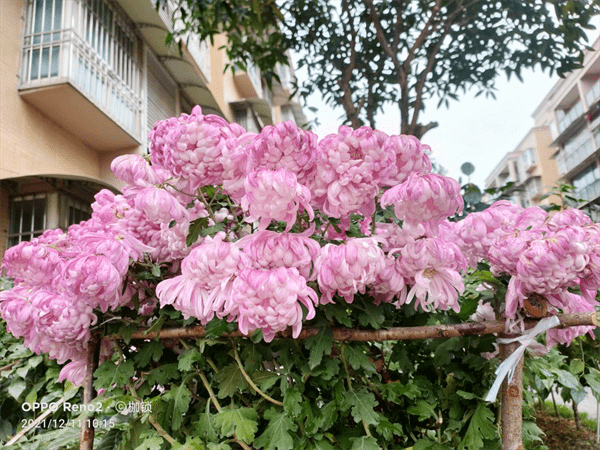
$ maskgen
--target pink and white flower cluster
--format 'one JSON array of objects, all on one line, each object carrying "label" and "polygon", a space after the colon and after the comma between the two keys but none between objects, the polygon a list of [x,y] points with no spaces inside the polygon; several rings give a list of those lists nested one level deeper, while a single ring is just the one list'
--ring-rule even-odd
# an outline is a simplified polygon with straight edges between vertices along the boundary
[{"label": "pink and white flower cluster", "polygon": [[[67,232],[51,231],[7,250],[2,264],[7,275],[15,279],[15,288],[0,293],[0,312],[10,331],[35,352],[48,354],[62,363],[68,362],[60,376],[80,385],[83,380],[88,343],[99,314],[134,306],[133,297],[139,299],[139,314],[154,314],[156,306],[172,305],[187,318],[195,317],[204,325],[215,317],[235,321],[244,334],[260,329],[267,342],[289,327],[297,338],[304,320],[314,318],[318,306],[341,301],[351,304],[358,295],[370,295],[374,303],[394,302],[398,305],[411,303],[427,311],[461,308],[458,299],[465,289],[461,275],[483,257],[491,262],[494,273],[512,276],[506,308],[507,315],[514,318],[529,293],[544,294],[555,311],[586,311],[593,307],[595,294],[600,285],[600,228],[578,212],[566,211],[547,218],[545,211],[500,202],[455,224],[446,220],[464,209],[458,182],[433,173],[426,146],[412,136],[390,136],[365,126],[355,130],[345,127],[322,139],[290,122],[267,126],[257,135],[214,115],[203,115],[198,106],[191,113],[158,122],[149,134],[149,156],[127,155],[113,160],[112,171],[124,184],[121,195],[105,189],[96,195],[91,220],[70,227]],[[141,266],[167,268],[167,277],[159,283],[132,279],[132,269]],[[378,207],[392,207],[399,222],[374,214]],[[198,234],[198,223],[214,229],[207,237]],[[576,330],[551,339],[567,339],[585,330]],[[582,294],[576,297],[567,290],[580,285]],[[187,241],[193,226],[195,240]],[[382,216],[391,217],[391,208]]]}]

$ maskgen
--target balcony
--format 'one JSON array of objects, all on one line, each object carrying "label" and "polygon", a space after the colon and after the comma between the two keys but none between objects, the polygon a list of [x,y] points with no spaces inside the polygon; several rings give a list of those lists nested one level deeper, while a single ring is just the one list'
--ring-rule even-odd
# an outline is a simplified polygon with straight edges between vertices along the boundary
[{"label": "balcony", "polygon": [[[26,31],[23,40],[19,88],[19,92],[22,98],[92,148],[111,151],[134,147],[142,143],[141,130],[142,102],[140,88],[140,74],[135,58],[137,47],[136,39],[114,10],[104,3],[94,3],[93,9],[87,2],[42,2],[38,0],[29,3]],[[49,8],[54,20],[44,23],[49,14]]]},{"label": "balcony", "polygon": [[589,109],[593,106],[596,101],[600,100],[600,79],[598,79],[590,89],[586,96],[586,101]]},{"label": "balcony", "polygon": [[238,67],[235,68],[234,78],[234,82],[239,91],[241,96],[248,99],[253,98],[262,98],[263,94],[261,78],[261,74],[257,66],[252,62],[248,62],[245,71]]},{"label": "balcony", "polygon": [[557,166],[560,174],[565,175],[584,161],[595,152],[597,147],[594,142],[591,135],[586,131],[585,131],[571,143],[565,146],[565,149],[560,152],[556,158]]},{"label": "balcony", "polygon": [[594,200],[600,196],[600,180],[597,180],[585,187],[576,191],[576,197],[579,197],[589,202]]}]

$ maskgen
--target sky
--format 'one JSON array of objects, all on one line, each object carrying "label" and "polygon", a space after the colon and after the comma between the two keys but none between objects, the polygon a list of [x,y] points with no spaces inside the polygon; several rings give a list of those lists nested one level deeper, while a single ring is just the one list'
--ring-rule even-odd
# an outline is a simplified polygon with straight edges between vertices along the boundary
[{"label": "sky", "polygon": [[[496,80],[496,99],[482,95],[475,99],[475,89],[460,96],[458,101],[450,101],[449,108],[442,106],[437,110],[437,99],[425,104],[425,110],[420,117],[420,123],[425,124],[435,120],[440,126],[427,132],[421,140],[431,147],[433,158],[447,170],[446,175],[457,180],[462,176],[462,184],[471,181],[483,189],[485,179],[508,152],[514,150],[534,124],[532,114],[550,90],[559,79],[556,74],[552,75],[537,69],[522,72],[523,83],[513,76],[509,81],[503,73]],[[312,128],[321,138],[336,131],[345,116],[341,107],[334,110],[323,102],[320,94],[316,93],[310,96],[306,106],[317,106],[320,125]],[[377,128],[389,134],[399,134],[399,109],[395,106],[388,106],[383,113],[376,116]],[[470,178],[461,173],[460,166],[466,162],[472,163],[476,169]],[[305,114],[310,121],[316,116],[305,108]],[[596,37],[597,31],[589,35],[591,44]],[[303,72],[299,71],[296,76],[302,81]],[[596,18],[595,25],[600,25],[600,18]]]}]

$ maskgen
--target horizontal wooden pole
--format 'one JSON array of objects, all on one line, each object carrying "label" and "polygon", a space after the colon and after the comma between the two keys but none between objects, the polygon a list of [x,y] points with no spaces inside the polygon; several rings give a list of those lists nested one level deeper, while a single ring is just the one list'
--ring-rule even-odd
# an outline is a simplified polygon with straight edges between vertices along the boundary
[{"label": "horizontal wooden pole", "polygon": [[[505,321],[497,320],[495,321],[473,322],[449,325],[439,325],[412,327],[400,327],[377,330],[370,330],[335,328],[331,329],[335,341],[372,341],[409,340],[439,338],[443,338],[500,333],[505,332]],[[130,339],[139,340],[153,339],[194,338],[202,338],[206,336],[206,332],[203,326],[194,326],[181,328],[167,328],[157,332],[146,333],[142,330],[133,333]],[[562,314],[557,316],[560,321],[560,328],[567,328],[575,326],[598,326],[598,317],[595,313]],[[304,328],[297,339],[303,340],[315,335],[320,331],[315,328]],[[275,339],[293,339],[292,330],[287,330],[276,334]],[[230,333],[224,333],[221,337],[249,337],[238,331]],[[534,327],[538,320],[529,320],[525,322],[525,329]],[[123,338],[118,335],[111,335],[104,338],[117,340]]]}]

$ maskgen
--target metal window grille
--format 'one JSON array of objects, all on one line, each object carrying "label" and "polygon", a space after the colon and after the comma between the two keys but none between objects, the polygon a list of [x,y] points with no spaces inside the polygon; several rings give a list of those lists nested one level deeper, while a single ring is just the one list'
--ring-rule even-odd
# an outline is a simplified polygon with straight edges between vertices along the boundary
[{"label": "metal window grille", "polygon": [[39,194],[12,198],[8,238],[8,248],[23,241],[29,241],[33,238],[41,235],[46,227],[46,194]]},{"label": "metal window grille", "polygon": [[20,89],[35,88],[57,83],[69,82],[79,89],[90,100],[132,135],[139,138],[141,134],[141,77],[138,61],[138,41],[133,31],[133,27],[119,10],[108,0],[29,0],[23,42],[20,82]]}]

